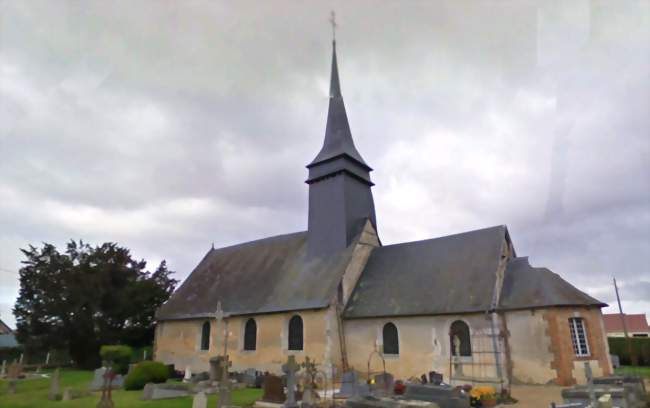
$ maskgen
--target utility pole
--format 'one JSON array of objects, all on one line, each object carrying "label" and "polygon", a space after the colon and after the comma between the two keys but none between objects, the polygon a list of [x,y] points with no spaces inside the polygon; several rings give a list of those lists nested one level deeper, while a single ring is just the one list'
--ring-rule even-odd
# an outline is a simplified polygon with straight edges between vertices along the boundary
[{"label": "utility pole", "polygon": [[637,361],[636,356],[633,349],[631,341],[628,334],[627,325],[625,320],[625,316],[622,309],[619,293],[615,277],[614,276],[613,280],[617,301],[619,309],[620,316],[623,327],[625,337],[629,355],[630,355],[631,364],[635,366],[637,365]]}]

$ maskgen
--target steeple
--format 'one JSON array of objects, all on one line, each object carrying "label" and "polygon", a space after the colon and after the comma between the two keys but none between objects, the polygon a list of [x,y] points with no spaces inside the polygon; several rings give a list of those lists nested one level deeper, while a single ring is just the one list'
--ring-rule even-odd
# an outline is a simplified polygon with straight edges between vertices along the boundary
[{"label": "steeple", "polygon": [[[358,165],[368,172],[372,170],[363,159],[357,150],[353,141],[342,95],[341,90],[337,63],[336,46],[336,40],[332,41],[332,60],[329,101],[329,106],[324,143],[319,153],[307,167],[310,168],[317,164],[343,156],[353,160]],[[365,177],[366,181],[372,184],[369,177]]]},{"label": "steeple", "polygon": [[373,185],[369,174],[372,170],[361,157],[354,144],[341,91],[337,62],[336,41],[332,42],[332,61],[330,85],[329,108],[323,146],[312,162],[308,164],[309,174],[306,182],[309,186],[309,205],[308,240],[309,252],[313,255],[322,255],[344,249],[348,246],[368,219],[376,229],[374,202],[371,190]]}]

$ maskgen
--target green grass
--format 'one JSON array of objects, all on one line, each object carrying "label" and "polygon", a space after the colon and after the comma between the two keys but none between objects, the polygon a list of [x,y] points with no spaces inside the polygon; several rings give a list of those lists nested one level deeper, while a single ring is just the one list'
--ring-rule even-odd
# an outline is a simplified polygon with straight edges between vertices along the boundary
[{"label": "green grass", "polygon": [[[0,407],[5,408],[91,408],[95,407],[100,398],[101,392],[95,392],[90,396],[69,401],[48,401],[47,396],[50,383],[49,379],[36,379],[32,380],[19,380],[16,387],[17,393],[12,395],[8,394],[8,386],[7,381],[0,380]],[[112,393],[115,407],[122,408],[144,407],[153,408],[192,408],[192,397],[165,400],[149,401],[141,401],[142,391],[132,391],[116,390]],[[77,390],[86,390],[93,377],[93,371],[67,370],[61,370],[61,392],[67,387]],[[262,390],[246,388],[232,391],[232,404],[240,406],[251,406],[257,399],[261,398]],[[208,399],[208,407],[215,406],[218,396],[211,395]]]},{"label": "green grass", "polygon": [[614,370],[616,374],[626,374],[639,375],[646,378],[650,378],[650,367],[646,366],[622,366]]}]

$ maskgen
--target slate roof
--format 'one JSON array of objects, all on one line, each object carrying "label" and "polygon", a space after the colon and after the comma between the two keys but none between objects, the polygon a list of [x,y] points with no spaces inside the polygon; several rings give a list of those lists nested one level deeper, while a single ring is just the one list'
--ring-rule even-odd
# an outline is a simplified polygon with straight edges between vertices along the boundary
[{"label": "slate roof", "polygon": [[[358,318],[421,315],[439,315],[491,311],[497,270],[502,244],[508,233],[505,225],[432,239],[386,246],[374,250],[344,312],[344,318]],[[527,258],[515,258],[507,264],[498,310],[526,309],[553,306],[605,306],[607,305],[582,292],[548,269],[531,267]]]},{"label": "slate roof", "polygon": [[354,144],[340,87],[336,54],[336,45],[334,41],[333,45],[332,66],[330,88],[330,97],[324,144],[321,150],[315,158],[307,167],[311,167],[317,164],[343,156],[347,156],[361,166],[367,171],[371,170],[359,153]]},{"label": "slate roof", "polygon": [[191,274],[172,296],[158,311],[157,320],[206,317],[214,314],[219,300],[224,312],[232,314],[253,314],[322,308],[328,305],[349,262],[353,248],[358,240],[358,236],[346,250],[324,258],[307,255],[307,232],[300,232],[291,234],[276,236],[223,248],[210,250]]},{"label": "slate roof", "polygon": [[511,260],[506,269],[499,308],[504,310],[537,308],[551,306],[597,306],[602,307],[607,305],[582,292],[553,272],[546,268],[535,268],[530,265],[527,256]]},{"label": "slate roof", "polygon": [[501,245],[507,232],[504,225],[490,228],[421,241],[390,245],[374,249],[352,295],[344,312],[344,318],[465,313],[486,311],[490,308],[495,280],[495,276],[501,252]]}]

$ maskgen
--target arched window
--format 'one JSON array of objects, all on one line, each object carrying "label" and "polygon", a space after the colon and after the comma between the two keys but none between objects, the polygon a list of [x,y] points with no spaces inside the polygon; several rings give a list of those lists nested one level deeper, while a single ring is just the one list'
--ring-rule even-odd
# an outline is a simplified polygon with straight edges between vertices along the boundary
[{"label": "arched window", "polygon": [[201,350],[209,350],[210,340],[210,323],[211,322],[207,321],[202,324],[201,338]]},{"label": "arched window", "polygon": [[257,328],[255,320],[251,318],[246,321],[244,332],[244,350],[256,350],[256,338]]},{"label": "arched window", "polygon": [[301,316],[295,315],[290,319],[289,323],[288,350],[303,350],[303,322]]},{"label": "arched window", "polygon": [[452,323],[450,329],[450,350],[452,351],[452,355],[467,356],[471,356],[471,349],[470,334],[468,325],[464,321],[457,320]]},{"label": "arched window", "polygon": [[389,322],[384,325],[383,330],[383,354],[399,354],[399,345],[398,332],[396,327],[394,324]]}]

